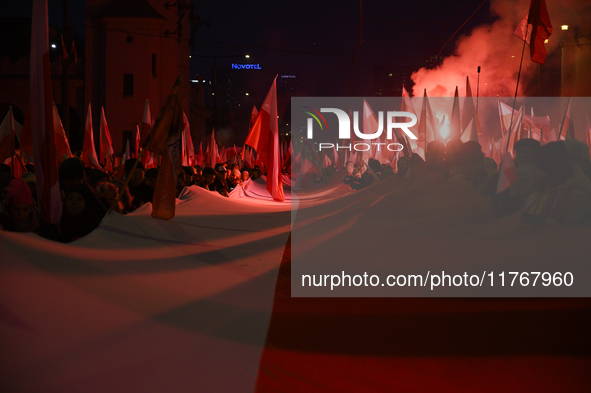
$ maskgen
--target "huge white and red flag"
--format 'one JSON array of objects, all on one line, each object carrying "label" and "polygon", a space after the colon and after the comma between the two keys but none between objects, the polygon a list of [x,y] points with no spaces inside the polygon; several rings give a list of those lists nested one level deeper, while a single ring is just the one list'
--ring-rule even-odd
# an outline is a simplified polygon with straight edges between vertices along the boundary
[{"label": "huge white and red flag", "polygon": [[47,222],[57,225],[60,221],[62,210],[61,196],[59,184],[58,169],[53,124],[52,96],[49,55],[48,20],[48,9],[47,0],[33,0],[31,35],[30,70],[30,126],[36,172],[36,184],[39,203],[43,219]]},{"label": "huge white and red flag", "polygon": [[99,163],[96,152],[93,133],[92,118],[91,105],[89,102],[86,119],[85,128],[84,145],[83,143],[82,160],[86,166],[95,168],[100,170],[104,170]]},{"label": "huge white and red flag", "polygon": [[515,35],[529,44],[531,60],[540,64],[544,64],[546,58],[547,52],[544,45],[546,40],[552,33],[553,29],[549,17],[546,5],[544,0],[532,0],[530,4],[529,12],[523,19],[514,32]]},{"label": "huge white and red flag", "polygon": [[12,158],[15,153],[15,123],[12,110],[12,106],[10,106],[9,110],[3,120],[0,124],[0,163],[4,162],[8,158]]},{"label": "huge white and red flag", "polygon": [[67,136],[65,135],[65,131],[62,124],[57,107],[53,101],[53,126],[55,142],[57,160],[59,165],[67,158],[72,158],[73,156],[71,152]]},{"label": "huge white and red flag", "polygon": [[179,75],[170,93],[166,99],[154,124],[152,133],[145,148],[162,156],[162,162],[158,173],[153,200],[152,217],[168,220],[175,216],[175,204],[177,176],[181,169],[181,155],[183,123],[182,92],[182,81]]},{"label": "huge white and red flag", "polygon": [[244,144],[251,146],[257,153],[259,158],[263,163],[267,170],[267,189],[275,201],[285,201],[284,197],[279,148],[280,150],[279,141],[278,120],[277,111],[276,76],[268,93],[259,111]]},{"label": "huge white and red flag", "polygon": [[101,159],[105,159],[105,169],[111,172],[113,171],[111,158],[114,152],[112,145],[112,142],[109,130],[104,111],[104,106],[101,109],[100,134],[100,151],[99,155]]}]

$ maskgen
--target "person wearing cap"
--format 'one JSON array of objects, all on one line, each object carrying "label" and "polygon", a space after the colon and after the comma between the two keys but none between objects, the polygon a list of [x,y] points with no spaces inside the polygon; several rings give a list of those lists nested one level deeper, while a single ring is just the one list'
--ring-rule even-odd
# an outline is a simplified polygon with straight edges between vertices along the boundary
[{"label": "person wearing cap", "polygon": [[221,163],[216,165],[215,169],[216,171],[216,177],[213,183],[213,188],[221,194],[227,197],[229,192],[229,187],[226,180],[227,174],[227,169],[225,164]]}]

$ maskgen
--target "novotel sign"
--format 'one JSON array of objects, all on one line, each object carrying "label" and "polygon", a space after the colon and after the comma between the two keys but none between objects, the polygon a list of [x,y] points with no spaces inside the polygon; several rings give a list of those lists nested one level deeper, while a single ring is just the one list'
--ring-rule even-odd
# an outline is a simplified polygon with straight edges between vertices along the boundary
[{"label": "novotel sign", "polygon": [[232,65],[232,69],[262,69],[260,66],[260,64],[237,64],[233,63]]}]

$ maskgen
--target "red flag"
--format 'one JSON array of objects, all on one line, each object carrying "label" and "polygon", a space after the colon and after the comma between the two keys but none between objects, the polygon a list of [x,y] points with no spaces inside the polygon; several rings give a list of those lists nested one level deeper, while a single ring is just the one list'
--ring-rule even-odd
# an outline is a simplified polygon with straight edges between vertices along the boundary
[{"label": "red flag", "polygon": [[99,154],[101,159],[105,158],[105,169],[112,172],[113,169],[111,160],[107,159],[114,153],[112,146],[112,143],[109,130],[104,112],[104,106],[101,110],[100,135],[100,152]]},{"label": "red flag", "polygon": [[545,0],[531,0],[530,7],[528,14],[522,21],[515,31],[514,34],[529,44],[530,50],[531,60],[540,64],[544,64],[547,53],[544,44],[545,40],[549,38],[553,30],[546,6]]},{"label": "red flag", "polygon": [[10,106],[8,111],[5,117],[0,125],[0,162],[4,162],[5,159],[9,158],[14,156],[15,152],[15,122],[13,117],[12,106]]},{"label": "red flag", "polygon": [[510,154],[505,154],[501,161],[499,173],[499,177],[497,187],[497,194],[498,194],[510,187],[512,183],[516,182],[519,180],[516,168]]},{"label": "red flag", "polygon": [[86,120],[84,142],[82,156],[82,160],[86,166],[92,167],[101,170],[103,170],[99,163],[96,152],[94,141],[92,122],[91,104],[89,103]]},{"label": "red flag", "polygon": [[61,217],[62,209],[53,125],[52,96],[49,59],[48,20],[47,0],[33,0],[31,36],[30,69],[30,129],[33,145],[37,192],[43,219],[48,222],[58,225]]},{"label": "red flag", "polygon": [[278,118],[277,113],[276,76],[272,85],[250,131],[245,143],[257,151],[259,158],[264,164],[267,169],[267,189],[273,198],[278,201],[284,201],[284,197],[279,152]]},{"label": "red flag", "polygon": [[181,169],[181,162],[182,132],[184,127],[183,120],[183,112],[181,95],[182,93],[182,81],[179,75],[176,81],[162,108],[154,125],[152,133],[148,141],[147,149],[151,151],[159,153],[163,155],[161,166],[159,170],[154,193],[153,204],[152,217],[168,220],[174,217],[175,213],[175,203],[177,176]]},{"label": "red flag", "polygon": [[61,164],[67,158],[73,157],[70,148],[69,143],[64,130],[55,102],[53,102],[53,124],[55,143],[56,152],[58,164]]},{"label": "red flag", "polygon": [[253,109],[251,113],[250,124],[253,124],[255,121],[258,114],[258,110],[257,110],[256,106],[253,106]]}]

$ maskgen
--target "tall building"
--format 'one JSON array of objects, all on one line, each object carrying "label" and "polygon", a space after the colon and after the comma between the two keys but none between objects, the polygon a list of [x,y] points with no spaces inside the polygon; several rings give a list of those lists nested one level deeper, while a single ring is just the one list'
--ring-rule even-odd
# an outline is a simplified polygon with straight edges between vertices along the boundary
[{"label": "tall building", "polygon": [[394,64],[390,65],[374,66],[373,77],[373,96],[396,97],[400,97],[402,93],[403,84],[407,91],[411,92],[414,84],[410,77],[412,73],[420,68],[420,65],[413,65]]},{"label": "tall building", "polygon": [[172,7],[169,2],[154,0],[87,0],[86,27],[85,108],[91,102],[93,110],[93,125],[99,127],[100,109],[104,107],[116,155],[125,149],[126,139],[130,139],[136,124],[142,122],[145,102],[148,98],[153,118],[157,116],[159,109],[169,93],[176,79],[180,75],[183,81],[183,101],[186,114],[190,113],[190,83],[189,62],[190,48],[189,44],[190,32],[189,12],[178,14],[177,5],[190,6],[190,2],[182,0],[176,1]]}]

